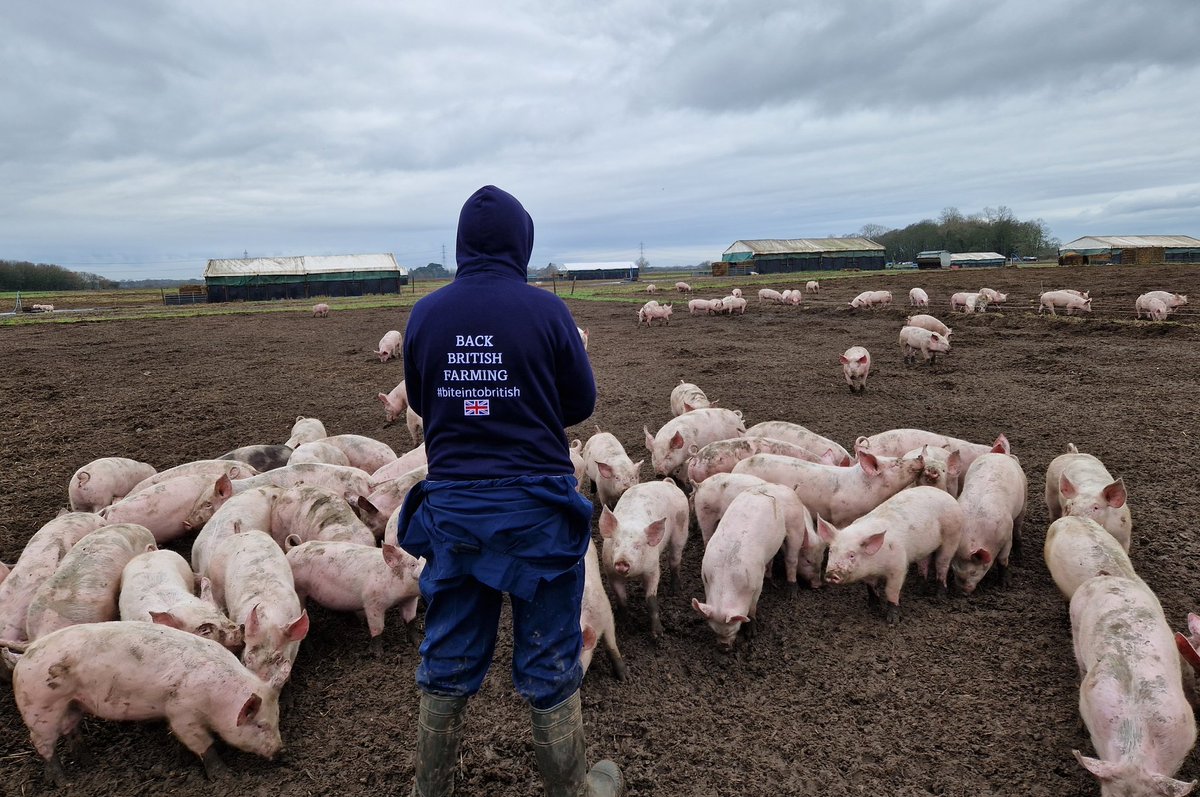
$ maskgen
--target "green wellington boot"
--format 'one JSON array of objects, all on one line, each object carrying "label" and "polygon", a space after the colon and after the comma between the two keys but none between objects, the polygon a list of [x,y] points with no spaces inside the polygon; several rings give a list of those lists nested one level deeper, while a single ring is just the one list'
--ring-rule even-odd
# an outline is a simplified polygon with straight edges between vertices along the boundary
[{"label": "green wellington boot", "polygon": [[544,784],[546,797],[620,797],[625,794],[624,781],[620,770],[613,761],[603,760],[587,771],[584,732],[579,694],[577,692],[552,709],[531,711],[535,756]]},{"label": "green wellington boot", "polygon": [[464,725],[467,697],[445,697],[422,693],[420,701],[415,767],[416,777],[413,792],[414,797],[450,797],[454,791],[454,777],[458,762],[458,751]]}]

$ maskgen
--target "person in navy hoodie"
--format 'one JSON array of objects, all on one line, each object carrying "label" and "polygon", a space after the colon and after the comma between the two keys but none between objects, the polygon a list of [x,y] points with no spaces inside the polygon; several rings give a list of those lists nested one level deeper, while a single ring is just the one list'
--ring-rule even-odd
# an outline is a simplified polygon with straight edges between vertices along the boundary
[{"label": "person in navy hoodie", "polygon": [[508,593],[512,608],[514,685],[530,705],[536,759],[547,797],[624,794],[620,768],[606,760],[587,770],[579,688],[582,681],[580,611],[584,581],[584,558],[591,535],[591,504],[576,491],[565,428],[591,416],[597,395],[592,370],[572,316],[559,297],[526,283],[534,236],[533,220],[513,196],[489,184],[475,192],[465,203],[459,217],[455,280],[414,304],[403,343],[404,373],[411,408],[423,418],[429,476],[408,495],[400,515],[402,547],[427,561],[419,582],[427,610],[416,683],[421,691],[414,793],[420,797],[452,795],[467,701],[481,686],[493,656],[503,593]]}]

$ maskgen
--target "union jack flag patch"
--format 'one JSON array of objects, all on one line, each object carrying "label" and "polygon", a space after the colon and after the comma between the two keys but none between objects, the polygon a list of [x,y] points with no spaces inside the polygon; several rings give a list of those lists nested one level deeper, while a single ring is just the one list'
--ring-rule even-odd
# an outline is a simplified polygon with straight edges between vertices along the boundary
[{"label": "union jack flag patch", "polygon": [[489,400],[464,400],[464,415],[469,416],[488,416],[490,413]]}]

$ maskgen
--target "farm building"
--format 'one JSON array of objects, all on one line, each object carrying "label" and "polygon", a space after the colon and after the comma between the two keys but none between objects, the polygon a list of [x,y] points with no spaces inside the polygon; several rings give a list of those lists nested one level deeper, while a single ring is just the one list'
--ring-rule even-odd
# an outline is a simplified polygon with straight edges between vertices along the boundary
[{"label": "farm building", "polygon": [[993,252],[969,252],[965,253],[951,253],[950,258],[950,268],[981,267],[1000,267],[1006,265],[1008,259],[1003,255]]},{"label": "farm building", "polygon": [[714,276],[754,272],[766,274],[807,271],[840,270],[883,270],[885,262],[885,250],[883,246],[862,237],[844,238],[738,240],[722,254],[721,262],[713,264]]},{"label": "farm building", "polygon": [[1114,264],[1145,265],[1163,263],[1200,263],[1200,240],[1189,236],[1100,236],[1079,238],[1059,248],[1059,265],[1083,265]]},{"label": "farm building", "polygon": [[614,279],[637,281],[639,274],[639,270],[637,264],[633,262],[599,262],[595,263],[565,263],[556,265],[559,274],[571,279],[581,280]]},{"label": "farm building", "polygon": [[951,264],[951,254],[946,250],[927,250],[919,253],[915,259],[918,269],[932,269],[949,268]]},{"label": "farm building", "polygon": [[214,302],[305,298],[315,296],[358,296],[366,294],[398,293],[408,282],[407,271],[398,266],[393,254],[378,254],[232,259],[209,259],[204,275],[209,301]]}]

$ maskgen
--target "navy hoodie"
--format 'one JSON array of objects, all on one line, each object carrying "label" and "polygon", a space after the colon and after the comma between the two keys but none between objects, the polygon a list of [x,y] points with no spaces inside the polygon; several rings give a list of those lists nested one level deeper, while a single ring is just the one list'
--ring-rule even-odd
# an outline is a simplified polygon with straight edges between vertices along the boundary
[{"label": "navy hoodie", "polygon": [[481,480],[533,475],[565,475],[574,473],[564,428],[585,420],[593,412],[596,395],[594,377],[574,321],[561,298],[525,282],[535,234],[531,217],[514,197],[494,186],[482,187],[466,201],[460,214],[457,239],[457,272],[453,282],[416,302],[407,325],[403,349],[406,386],[411,407],[423,419],[430,480]]}]

